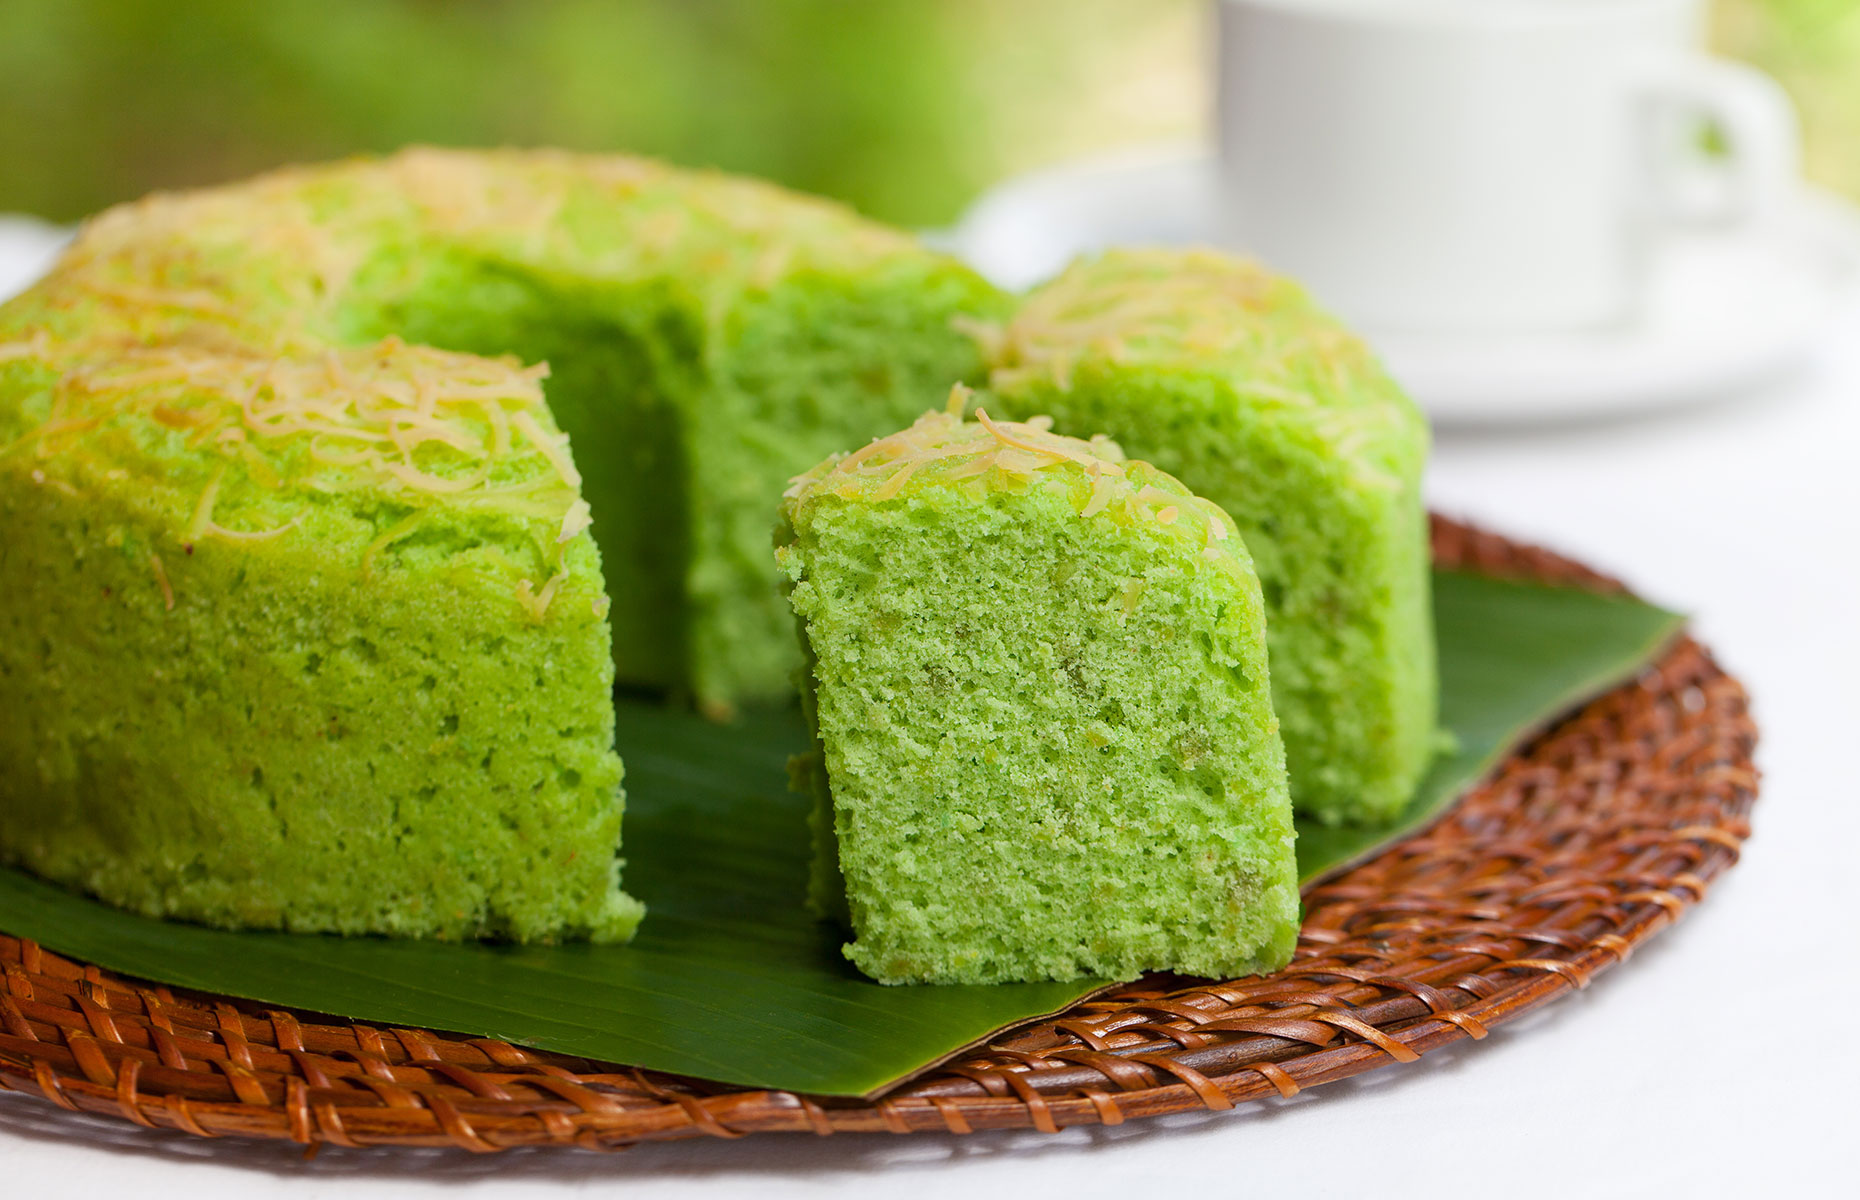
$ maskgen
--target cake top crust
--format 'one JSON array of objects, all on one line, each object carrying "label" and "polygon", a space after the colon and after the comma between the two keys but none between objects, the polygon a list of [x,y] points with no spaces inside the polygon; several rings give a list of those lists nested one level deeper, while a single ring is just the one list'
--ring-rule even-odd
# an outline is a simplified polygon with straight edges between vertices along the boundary
[{"label": "cake top crust", "polygon": [[927,412],[906,429],[876,439],[854,452],[835,455],[795,478],[783,496],[783,516],[791,527],[802,511],[823,501],[878,506],[931,492],[953,490],[979,499],[994,494],[1040,490],[1064,496],[1078,519],[1110,521],[1123,526],[1165,530],[1200,549],[1212,561],[1249,565],[1232,518],[1220,506],[1196,495],[1174,477],[1141,460],[1128,460],[1115,442],[1102,436],[1084,439],[1053,433],[1051,418],[1037,416],[1023,422],[991,419],[984,408],[977,408],[974,421],[963,417],[973,393],[960,383],[953,388],[945,410]]},{"label": "cake top crust", "polygon": [[990,387],[1005,394],[1048,386],[1067,392],[1090,372],[1136,370],[1215,380],[1250,408],[1317,435],[1364,478],[1396,485],[1408,466],[1426,457],[1426,421],[1365,344],[1315,304],[1300,286],[1246,259],[1204,249],[1112,250],[1076,261],[1053,280],[1034,290],[1007,322],[972,326],[990,364]]},{"label": "cake top crust", "polygon": [[282,549],[307,530],[354,547],[365,570],[386,548],[422,528],[497,525],[520,601],[539,618],[590,522],[575,464],[543,398],[547,366],[360,335],[413,260],[441,252],[514,265],[582,286],[668,283],[705,322],[725,323],[735,303],[804,273],[878,271],[935,257],[907,235],[868,221],[840,206],[755,181],[634,159],[537,150],[461,151],[416,148],[385,158],[286,169],[227,187],[149,196],[95,217],[44,280],[0,308],[0,466],[76,496],[114,496],[150,514],[188,546],[205,539]]}]

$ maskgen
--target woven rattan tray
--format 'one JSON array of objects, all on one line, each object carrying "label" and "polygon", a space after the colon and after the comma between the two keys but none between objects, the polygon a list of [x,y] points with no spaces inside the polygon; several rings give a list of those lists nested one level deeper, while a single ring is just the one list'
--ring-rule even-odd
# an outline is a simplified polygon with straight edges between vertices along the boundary
[{"label": "woven rattan tray", "polygon": [[[1751,758],[1756,736],[1742,688],[1695,642],[1682,638],[1637,679],[1575,712],[1516,753],[1434,827],[1311,891],[1295,961],[1274,976],[1220,983],[1156,975],[1097,997],[930,1070],[874,1103],[735,1089],[522,1049],[502,1042],[410,1029],[382,1029],[137,984],[0,933],[0,1087],[35,1093],[66,1108],[204,1136],[230,1135],[343,1145],[455,1146],[481,1152],[531,1144],[610,1149],[645,1140],[775,1133],[952,1131],[1104,1124],[1194,1109],[1225,1109],[1404,1062],[1501,1024],[1588,983],[1701,900],[1713,878],[1736,861],[1758,785]],[[1439,564],[1611,591],[1619,586],[1561,557],[1436,519],[1433,550]]]}]

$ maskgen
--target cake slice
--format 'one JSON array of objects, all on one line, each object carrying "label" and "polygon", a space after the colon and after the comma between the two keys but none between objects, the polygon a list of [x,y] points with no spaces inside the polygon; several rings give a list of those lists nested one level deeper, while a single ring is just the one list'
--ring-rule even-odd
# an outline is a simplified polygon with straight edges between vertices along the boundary
[{"label": "cake slice", "polygon": [[[0,451],[0,578],[0,864],[16,864],[143,914],[235,927],[456,938],[626,941],[643,911],[620,887],[621,764],[613,749],[612,665],[600,563],[572,459],[543,401],[539,370],[392,342],[303,364],[206,347],[182,359],[163,348],[122,347],[90,372],[90,392],[60,385],[85,343],[74,333],[0,364],[0,386],[37,387],[57,407]],[[15,431],[0,410],[0,442]]]},{"label": "cake slice", "polygon": [[1269,699],[1261,597],[1246,549],[1226,514],[1149,464],[1125,461],[1113,443],[1054,436],[1043,422],[963,421],[956,411],[938,413],[798,478],[785,497],[777,547],[809,665],[804,678],[821,758],[797,765],[796,780],[816,792],[816,906],[843,911],[853,933],[847,957],[880,982],[982,983],[1091,976],[1129,978],[1151,968],[1222,977],[1276,969],[1292,954],[1299,910],[1291,815],[1280,739]]},{"label": "cake slice", "polygon": [[1294,804],[1329,823],[1384,820],[1401,811],[1431,759],[1438,731],[1427,529],[1420,487],[1429,438],[1425,420],[1364,345],[1313,304],[1299,287],[1248,262],[1205,251],[1118,251],[1079,263],[1033,293],[1006,326],[982,330],[992,364],[990,408],[1006,415],[1049,413],[1062,433],[1107,433],[1133,454],[1167,470],[1232,515],[1255,562],[1266,601],[1274,697],[1283,727]]}]

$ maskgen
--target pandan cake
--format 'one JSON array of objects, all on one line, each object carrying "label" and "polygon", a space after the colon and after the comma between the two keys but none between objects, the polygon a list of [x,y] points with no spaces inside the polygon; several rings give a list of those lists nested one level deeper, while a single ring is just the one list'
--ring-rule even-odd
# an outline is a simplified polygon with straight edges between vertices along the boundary
[{"label": "pandan cake", "polygon": [[1164,472],[1124,458],[1112,443],[1055,436],[1044,422],[993,422],[980,410],[974,423],[943,412],[815,468],[785,493],[777,550],[810,664],[804,676],[820,754],[796,775],[815,792],[819,841],[814,898],[845,913],[854,935],[845,952],[860,969],[882,982],[989,982],[1088,975],[1123,978],[1157,967],[1219,977],[1275,969],[1291,957],[1299,913],[1284,757],[1268,690],[1264,611],[1249,556],[1229,517]]},{"label": "pandan cake", "polygon": [[0,857],[138,911],[228,925],[409,935],[627,938],[641,911],[618,887],[621,764],[613,752],[612,670],[600,566],[572,463],[543,402],[537,370],[399,345],[264,360],[221,342],[140,345],[123,329],[92,335],[58,325],[57,286],[40,293],[44,323],[6,349],[13,445],[0,461],[0,572]]},{"label": "pandan cake", "polygon": [[768,553],[768,523],[787,478],[831,450],[897,426],[979,364],[977,348],[951,322],[997,311],[997,295],[969,271],[845,210],[756,183],[619,158],[418,151],[383,160],[287,171],[234,187],[147,199],[94,220],[46,280],[0,311],[0,858],[138,910],[228,925],[415,935],[626,938],[641,912],[617,884],[621,767],[611,748],[614,679],[685,693],[711,709],[786,690],[797,652]]},{"label": "pandan cake", "polygon": [[982,329],[992,363],[990,406],[1009,414],[1050,413],[1062,432],[1110,435],[1134,455],[1153,462],[1232,515],[1253,558],[1266,601],[1273,693],[1283,732],[1295,805],[1328,821],[1386,818],[1401,809],[1428,763],[1436,735],[1436,674],[1428,588],[1428,545],[1420,485],[1429,436],[1423,418],[1362,344],[1317,309],[1297,286],[1245,262],[1206,251],[1113,252],[1078,264],[1034,292],[1006,325]]}]

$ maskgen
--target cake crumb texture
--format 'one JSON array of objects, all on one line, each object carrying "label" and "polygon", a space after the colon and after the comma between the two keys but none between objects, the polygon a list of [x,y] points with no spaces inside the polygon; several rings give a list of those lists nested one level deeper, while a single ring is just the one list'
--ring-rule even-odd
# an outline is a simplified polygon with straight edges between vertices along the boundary
[{"label": "cake crumb texture", "polygon": [[801,476],[785,496],[777,549],[810,663],[806,679],[820,757],[798,765],[795,778],[816,796],[816,907],[843,913],[854,934],[846,953],[862,971],[884,982],[972,983],[1085,976],[1127,978],[1158,968],[1222,977],[1274,969],[1288,960],[1296,937],[1298,896],[1284,757],[1268,692],[1261,597],[1245,548],[1226,515],[1160,471],[1124,459],[1114,444],[1057,436],[1042,422],[996,422],[982,410],[972,422],[942,411]]}]

